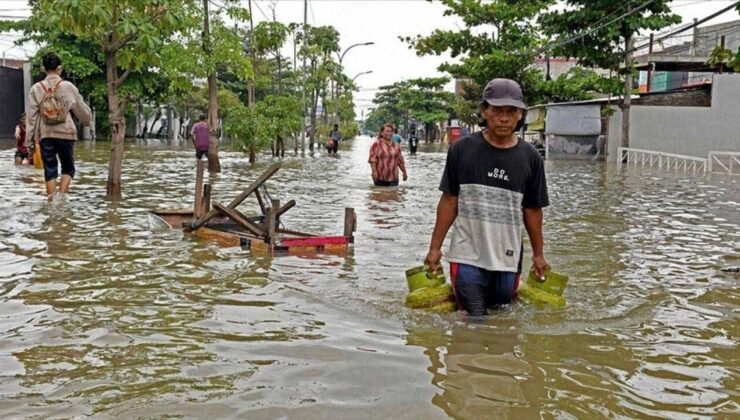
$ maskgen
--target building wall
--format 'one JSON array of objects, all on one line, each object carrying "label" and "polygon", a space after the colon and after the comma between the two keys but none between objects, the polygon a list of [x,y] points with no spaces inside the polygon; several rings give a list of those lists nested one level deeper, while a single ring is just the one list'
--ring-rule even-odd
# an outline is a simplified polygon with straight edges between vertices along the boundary
[{"label": "building wall", "polygon": [[696,55],[708,55],[716,46],[720,45],[721,36],[725,36],[725,47],[735,51],[740,47],[740,21],[735,21],[704,27],[700,27],[695,33]]},{"label": "building wall", "polygon": [[[740,74],[713,75],[711,107],[647,106],[633,106],[631,110],[630,135],[630,147],[634,148],[706,158],[709,151],[729,151],[740,152],[740,110],[737,105],[740,94]],[[621,138],[621,112],[617,111],[612,116],[609,123],[609,131],[608,148],[610,161],[616,161]]]},{"label": "building wall", "polygon": [[23,71],[15,68],[0,67],[0,138],[12,138],[20,115],[24,110],[24,86]]},{"label": "building wall", "polygon": [[641,95],[640,98],[632,101],[634,105],[669,106],[688,107],[692,106],[697,107],[711,107],[711,86],[707,85],[704,87],[668,92],[645,94]]}]

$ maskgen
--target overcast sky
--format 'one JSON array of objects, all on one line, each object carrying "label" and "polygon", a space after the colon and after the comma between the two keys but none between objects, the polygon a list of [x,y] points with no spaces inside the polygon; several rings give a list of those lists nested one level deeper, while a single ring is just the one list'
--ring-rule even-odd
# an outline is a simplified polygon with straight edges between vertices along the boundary
[{"label": "overcast sky", "polygon": [[[362,46],[354,48],[346,54],[343,64],[349,77],[367,71],[374,73],[359,76],[356,81],[361,89],[356,95],[358,115],[372,105],[371,101],[377,88],[400,80],[440,75],[436,67],[446,59],[439,57],[420,57],[397,37],[430,33],[435,29],[455,29],[463,26],[459,18],[442,16],[445,9],[439,2],[429,2],[425,0],[310,0],[309,4],[308,23],[314,25],[332,25],[339,31],[342,50],[356,43],[375,42],[373,46]],[[253,11],[256,23],[273,17],[271,8],[274,4],[277,20],[286,23],[303,21],[303,0],[253,0]],[[733,3],[733,1],[713,0],[677,0],[672,3],[673,11],[682,16],[684,22],[689,22],[694,18],[702,18]],[[21,16],[29,14],[27,0],[0,0],[0,16]],[[11,43],[15,36],[0,33],[0,50],[10,57],[23,57],[34,51],[29,46],[24,49],[13,48]],[[739,19],[738,12],[731,11],[701,26]],[[285,51],[292,55],[292,46]],[[221,0],[213,0],[218,4]]]}]

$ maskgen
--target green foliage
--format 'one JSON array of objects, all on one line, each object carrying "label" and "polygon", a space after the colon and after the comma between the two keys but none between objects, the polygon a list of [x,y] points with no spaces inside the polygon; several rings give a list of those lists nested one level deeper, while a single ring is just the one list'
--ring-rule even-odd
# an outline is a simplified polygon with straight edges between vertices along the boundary
[{"label": "green foliage", "polygon": [[347,122],[339,126],[340,137],[344,140],[352,139],[356,137],[358,132],[358,124],[354,121],[350,121],[352,122]]},{"label": "green foliage", "polygon": [[431,124],[439,122],[450,117],[453,111],[454,94],[443,90],[444,85],[449,82],[448,78],[441,77],[439,78],[430,78],[414,79],[407,82],[407,88],[401,92],[400,101],[399,105],[410,112],[411,117],[425,124]]},{"label": "green foliage", "polygon": [[198,2],[190,0],[57,0],[31,2],[32,14],[29,27],[31,31],[38,33],[57,30],[75,36],[81,40],[90,42],[106,51],[114,52],[119,66],[136,70],[158,65],[160,50],[173,34],[194,27],[198,13]]},{"label": "green foliage", "polygon": [[449,82],[449,78],[440,77],[436,78],[422,78],[399,82],[389,86],[382,86],[373,101],[378,107],[373,110],[369,116],[365,127],[375,132],[384,123],[389,122],[398,126],[406,123],[407,119],[414,119],[428,125],[445,120],[454,112],[454,94],[443,90],[444,85]]},{"label": "green foliage", "polygon": [[596,93],[609,93],[616,94],[622,90],[621,84],[618,78],[612,78],[601,76],[592,70],[575,67],[570,69],[567,73],[560,75],[557,79],[548,81],[543,80],[540,86],[538,87],[540,96],[543,98],[542,102],[563,102],[585,100],[594,98]]},{"label": "green foliage", "polygon": [[286,40],[289,33],[289,28],[285,25],[279,22],[271,21],[265,21],[260,23],[254,28],[253,37],[254,47],[256,52],[261,55],[264,55],[268,53],[279,55],[280,48],[282,47]]},{"label": "green foliage", "polygon": [[300,102],[295,98],[288,96],[273,96],[271,95],[256,103],[255,108],[256,112],[264,118],[273,134],[271,138],[279,137],[286,138],[300,131],[302,124],[302,119],[300,111]]},{"label": "green foliage", "polygon": [[230,110],[229,115],[224,121],[224,132],[234,140],[234,145],[241,151],[245,153],[249,152],[251,146],[258,150],[266,146],[272,137],[272,133],[265,119],[255,111],[254,107],[250,108],[240,104],[239,107]]},{"label": "green foliage", "polygon": [[[623,59],[626,38],[647,30],[655,31],[681,21],[680,16],[673,14],[669,6],[670,0],[655,0],[647,3],[643,0],[624,0],[617,2],[610,0],[566,0],[567,7],[558,11],[553,11],[543,14],[539,20],[545,34],[553,37],[554,42],[580,36],[575,42],[564,43],[552,49],[551,56],[575,57],[582,66],[618,70]],[[624,18],[617,19],[630,11],[635,11]]]},{"label": "green foliage", "polygon": [[293,97],[283,96],[268,96],[263,100],[255,103],[254,107],[248,108],[240,102],[233,103],[227,115],[225,115],[224,126],[225,132],[234,139],[234,143],[241,151],[248,152],[253,145],[256,150],[264,149],[278,136],[285,138],[293,135],[301,129],[302,120],[300,112],[300,102]]},{"label": "green foliage", "polygon": [[706,63],[713,69],[722,68],[729,68],[736,72],[740,71],[740,47],[737,54],[733,53],[731,49],[724,48],[717,46],[711,53]]},{"label": "green foliage", "polygon": [[[441,64],[439,70],[447,72],[457,79],[468,79],[478,86],[484,86],[491,78],[502,77],[516,80],[522,85],[526,100],[533,103],[531,93],[535,92],[534,86],[541,78],[539,72],[531,67],[535,57],[534,53],[523,53],[538,47],[541,43],[534,21],[541,12],[555,2],[551,0],[496,0],[485,2],[474,0],[441,0],[447,8],[445,15],[457,15],[465,22],[465,28],[458,30],[436,30],[427,36],[406,37],[402,38],[416,49],[418,55],[441,55],[448,52],[456,61]],[[479,90],[475,96],[466,97],[467,101],[476,102],[480,94]]]},{"label": "green foliage", "polygon": [[[221,118],[225,119],[229,118],[230,114],[244,106],[243,103],[237,94],[227,89],[219,89],[217,92],[217,99],[219,115]],[[202,95],[204,106],[204,110],[208,105],[208,91],[205,87],[202,91]]]}]

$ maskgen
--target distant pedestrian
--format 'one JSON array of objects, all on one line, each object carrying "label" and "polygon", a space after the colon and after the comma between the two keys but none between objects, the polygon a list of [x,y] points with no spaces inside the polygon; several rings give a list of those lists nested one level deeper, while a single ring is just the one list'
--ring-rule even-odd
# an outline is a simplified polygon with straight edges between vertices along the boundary
[{"label": "distant pedestrian", "polygon": [[196,153],[196,159],[201,160],[205,156],[207,157],[209,145],[209,126],[206,120],[207,118],[205,114],[200,114],[199,121],[194,124],[191,130],[192,140]]},{"label": "distant pedestrian", "polygon": [[338,151],[339,144],[341,137],[339,130],[338,124],[334,124],[333,127],[328,136],[326,147],[328,151],[329,156],[336,156]]},{"label": "distant pedestrian", "polygon": [[17,142],[17,148],[15,154],[15,164],[20,165],[24,163],[28,163],[30,157],[29,148],[25,145],[26,139],[26,118],[25,113],[20,114],[19,122],[15,129],[15,138]]},{"label": "distant pedestrian", "polygon": [[50,52],[43,56],[42,63],[46,74],[46,78],[32,86],[29,93],[29,107],[30,111],[26,123],[27,144],[29,141],[38,142],[36,147],[40,147],[46,183],[46,191],[50,201],[57,192],[57,179],[59,175],[59,164],[60,162],[62,175],[58,190],[59,194],[66,194],[75,174],[74,155],[74,143],[78,137],[77,128],[72,118],[72,112],[83,126],[89,126],[91,118],[91,110],[85,103],[78,90],[71,82],[62,80],[62,64],[60,58],[54,53]]},{"label": "distant pedestrian", "polygon": [[395,142],[399,144],[402,142],[402,138],[399,132],[398,128],[394,128],[392,139]]},{"label": "distant pedestrian", "polygon": [[416,136],[416,132],[417,131],[413,130],[410,132],[409,139],[409,143],[410,153],[411,155],[415,155],[417,151],[418,145],[418,137]]},{"label": "distant pedestrian", "polygon": [[399,182],[398,177],[399,168],[403,174],[403,179],[405,182],[408,178],[404,160],[401,149],[398,143],[392,141],[394,125],[386,123],[381,128],[379,136],[371,146],[369,154],[369,161],[372,172],[372,178],[376,186],[397,186]]}]

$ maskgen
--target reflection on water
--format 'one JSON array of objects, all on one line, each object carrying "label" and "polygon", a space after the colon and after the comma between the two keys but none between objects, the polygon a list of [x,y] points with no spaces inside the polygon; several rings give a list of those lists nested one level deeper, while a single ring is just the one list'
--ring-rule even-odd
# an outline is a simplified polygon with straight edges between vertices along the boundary
[{"label": "reflection on water", "polygon": [[[433,315],[406,310],[404,270],[425,258],[439,194],[437,187],[446,154],[439,146],[422,144],[419,155],[406,158],[410,179],[394,189],[372,187],[366,158],[371,139],[361,138],[344,146],[336,160],[319,153],[304,159],[289,157],[269,185],[272,197],[299,202],[282,218],[287,228],[333,235],[342,231],[344,207],[355,207],[359,219],[355,247],[346,255],[328,255],[269,257],[227,248],[162,227],[148,216],[149,209],[191,207],[195,164],[191,150],[156,141],[128,143],[123,173],[124,202],[117,204],[104,201],[108,151],[106,143],[80,143],[77,148],[78,173],[68,198],[46,203],[41,171],[12,165],[12,144],[0,144],[0,210],[4,216],[0,221],[0,413],[4,417],[145,416],[435,418],[730,417],[740,411],[738,397],[739,274],[722,272],[720,268],[740,265],[740,180],[716,176],[703,178],[630,169],[623,172],[592,162],[547,161],[552,207],[546,210],[546,256],[553,266],[571,276],[565,309],[536,309],[518,302],[502,309],[484,323],[469,326],[461,314]],[[224,152],[221,174],[209,175],[215,201],[227,202],[272,162],[267,156],[251,168],[241,154]],[[243,211],[257,211],[257,202],[247,202]]]}]

